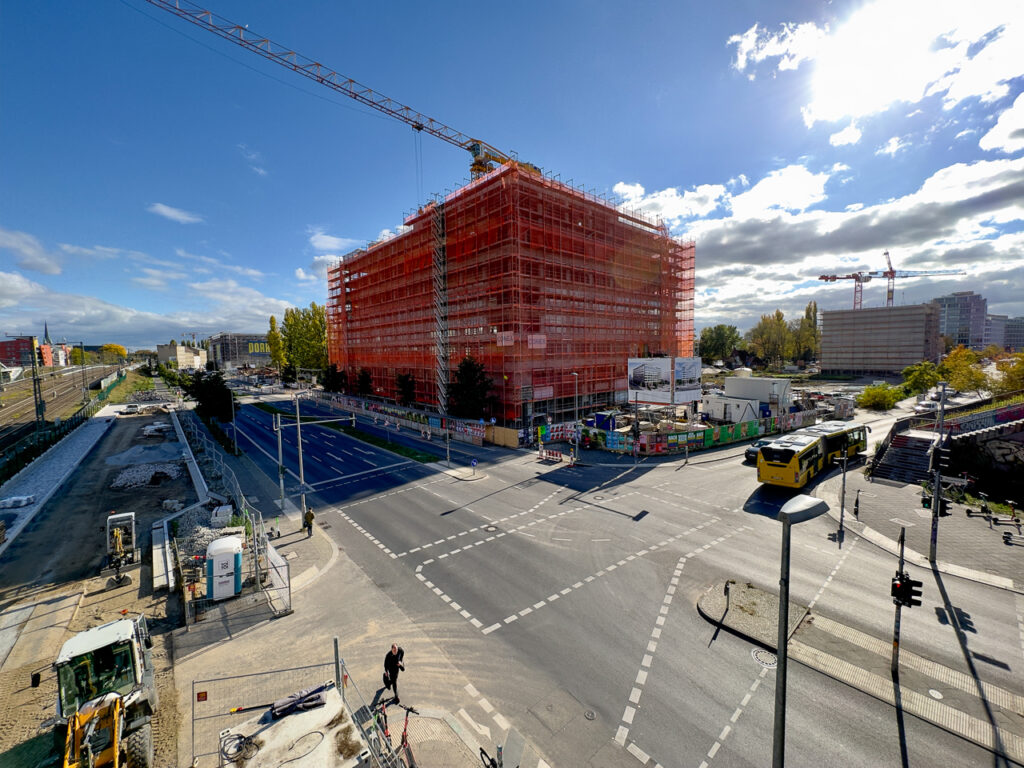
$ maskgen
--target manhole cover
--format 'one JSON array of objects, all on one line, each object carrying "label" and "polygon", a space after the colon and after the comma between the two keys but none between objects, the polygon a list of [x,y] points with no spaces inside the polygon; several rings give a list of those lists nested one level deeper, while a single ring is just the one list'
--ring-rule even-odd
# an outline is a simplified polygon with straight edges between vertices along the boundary
[{"label": "manhole cover", "polygon": [[756,648],[751,651],[751,654],[754,660],[764,668],[772,669],[777,666],[777,658],[775,654],[764,649]]},{"label": "manhole cover", "polygon": [[587,720],[592,721],[596,718],[596,713],[592,710],[587,710],[584,715]]},{"label": "manhole cover", "polygon": [[487,532],[494,532],[499,530],[496,526],[490,525],[486,525],[488,526],[484,526],[482,530],[486,531]]}]

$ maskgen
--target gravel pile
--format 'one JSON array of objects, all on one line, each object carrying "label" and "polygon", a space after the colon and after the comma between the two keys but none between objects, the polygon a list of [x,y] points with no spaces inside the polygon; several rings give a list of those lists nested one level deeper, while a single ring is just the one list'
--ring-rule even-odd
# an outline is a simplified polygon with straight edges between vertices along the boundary
[{"label": "gravel pile", "polygon": [[111,489],[118,489],[138,487],[149,485],[157,473],[161,473],[174,480],[181,474],[181,466],[176,463],[150,463],[131,466],[121,471],[111,484]]}]

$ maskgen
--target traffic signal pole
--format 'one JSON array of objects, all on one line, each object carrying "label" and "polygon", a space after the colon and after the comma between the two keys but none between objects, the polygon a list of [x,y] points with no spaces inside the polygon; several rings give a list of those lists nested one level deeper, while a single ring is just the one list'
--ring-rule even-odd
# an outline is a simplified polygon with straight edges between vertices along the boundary
[{"label": "traffic signal pole", "polygon": [[[939,515],[941,508],[941,463],[936,460],[934,464],[932,511],[932,518],[929,553],[929,561],[935,563],[937,555],[937,539]],[[941,388],[940,403],[937,422],[938,444],[933,450],[938,451],[942,450],[943,440],[944,415],[946,382],[942,380],[939,384]]]},{"label": "traffic signal pole", "polygon": [[[894,595],[895,613],[894,623],[893,646],[891,665],[891,672],[893,675],[897,674],[899,661],[899,645],[902,601],[899,596]],[[902,578],[904,563],[905,533],[905,527],[901,527],[901,532],[899,538],[899,562],[897,572],[897,579]],[[896,586],[894,582],[894,591]]]}]

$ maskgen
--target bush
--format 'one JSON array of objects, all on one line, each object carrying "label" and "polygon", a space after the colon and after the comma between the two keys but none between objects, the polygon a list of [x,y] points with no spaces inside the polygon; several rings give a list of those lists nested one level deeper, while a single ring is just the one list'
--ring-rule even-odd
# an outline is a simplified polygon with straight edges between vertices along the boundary
[{"label": "bush", "polygon": [[878,411],[886,411],[892,409],[898,401],[908,396],[902,387],[892,387],[886,383],[881,385],[874,385],[866,387],[862,394],[857,399],[857,407]]}]

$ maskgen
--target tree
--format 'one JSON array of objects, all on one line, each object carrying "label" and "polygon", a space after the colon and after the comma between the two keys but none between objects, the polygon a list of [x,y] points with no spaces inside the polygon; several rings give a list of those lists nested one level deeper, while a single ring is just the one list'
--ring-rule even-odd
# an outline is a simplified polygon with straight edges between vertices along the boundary
[{"label": "tree", "polygon": [[808,302],[803,318],[791,325],[792,341],[792,359],[807,362],[817,358],[820,345],[820,333],[817,323],[817,316],[818,312],[816,302]]},{"label": "tree", "polygon": [[285,359],[288,364],[298,368],[312,369],[322,371],[327,367],[326,309],[313,301],[308,309],[290,308],[285,310],[281,331]]},{"label": "tree", "polygon": [[278,327],[276,316],[271,315],[269,321],[269,330],[267,336],[267,340],[272,366],[280,372],[283,368],[285,364],[284,344],[281,332]]},{"label": "tree", "polygon": [[904,368],[902,372],[905,387],[912,393],[925,393],[938,384],[941,377],[935,364],[929,361],[924,361]]},{"label": "tree", "polygon": [[701,330],[699,345],[701,358],[705,361],[711,363],[719,359],[727,359],[742,342],[742,338],[736,327],[731,325],[720,324],[708,327]]},{"label": "tree", "polygon": [[477,361],[471,356],[466,356],[459,364],[449,390],[449,409],[452,416],[463,418],[481,418],[487,411],[492,402],[491,393],[493,382],[486,374],[483,364]]},{"label": "tree", "polygon": [[1003,347],[995,344],[990,344],[981,351],[980,356],[982,359],[997,360],[1005,356],[1006,353]]},{"label": "tree", "polygon": [[124,346],[116,344],[109,343],[100,346],[100,357],[103,363],[108,364],[115,363],[123,359],[127,358],[127,351]]},{"label": "tree", "polygon": [[415,378],[413,374],[409,373],[401,373],[396,375],[397,400],[398,404],[404,407],[409,406],[415,399]]},{"label": "tree", "polygon": [[196,410],[202,418],[214,418],[223,423],[231,423],[233,413],[232,394],[219,372],[208,372],[197,371],[191,378],[190,384],[184,385],[186,390],[197,402]]},{"label": "tree", "polygon": [[348,376],[345,370],[339,370],[335,364],[331,364],[326,370],[323,382],[324,391],[328,392],[345,393],[349,390]]},{"label": "tree", "polygon": [[986,386],[987,378],[981,369],[977,353],[960,345],[948,354],[938,368],[939,373],[943,376],[952,388],[961,391],[974,391],[979,392]]},{"label": "tree", "polygon": [[781,310],[777,310],[773,315],[763,315],[758,323],[747,333],[748,348],[758,357],[765,361],[770,366],[779,367],[791,346],[791,333],[785,321],[784,316]]},{"label": "tree", "polygon": [[991,377],[989,387],[992,391],[1000,394],[1024,390],[1024,353],[1018,353],[998,361],[996,365],[999,374]]},{"label": "tree", "polygon": [[857,398],[857,405],[862,408],[879,411],[886,411],[894,407],[897,402],[903,398],[904,394],[901,388],[891,387],[887,384],[867,386]]},{"label": "tree", "polygon": [[356,388],[357,388],[357,394],[361,396],[369,396],[373,394],[373,386],[372,377],[368,369],[361,367],[358,373]]}]

